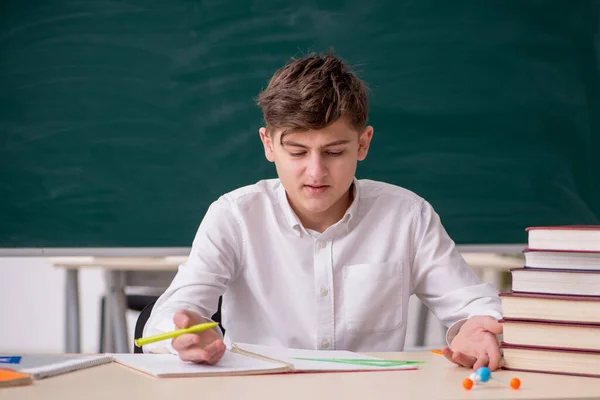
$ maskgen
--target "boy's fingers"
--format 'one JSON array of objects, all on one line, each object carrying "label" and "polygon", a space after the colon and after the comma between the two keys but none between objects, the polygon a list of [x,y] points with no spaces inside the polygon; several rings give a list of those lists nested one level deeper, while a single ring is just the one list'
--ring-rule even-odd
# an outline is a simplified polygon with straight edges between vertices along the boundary
[{"label": "boy's fingers", "polygon": [[488,353],[489,361],[489,362],[488,366],[491,371],[495,371],[496,370],[500,367],[501,355],[499,350],[497,349],[490,351],[490,353]]},{"label": "boy's fingers", "polygon": [[224,342],[220,339],[216,339],[218,340],[213,340],[212,342],[205,346],[205,351],[206,349],[207,353],[211,354],[215,353],[219,351],[224,347],[225,347]]},{"label": "boy's fingers", "polygon": [[209,358],[208,355],[204,349],[196,347],[192,347],[179,352],[179,356],[181,360],[186,361],[197,363],[203,363],[207,362]]},{"label": "boy's fingers", "polygon": [[452,351],[449,347],[445,346],[442,349],[442,354],[451,362],[460,366],[467,367],[471,367],[475,361],[475,358],[465,355],[464,353]]},{"label": "boy's fingers", "polygon": [[473,370],[476,370],[481,367],[486,366],[489,364],[489,359],[487,354],[484,354],[482,355],[476,359],[476,361],[473,365]]},{"label": "boy's fingers", "polygon": [[499,368],[502,356],[497,342],[495,338],[492,339],[486,349],[489,358],[489,362],[488,367],[493,371]]},{"label": "boy's fingers", "polygon": [[476,358],[465,354],[460,352],[454,352],[453,356],[452,357],[453,362],[457,363],[457,364],[468,368],[472,367],[475,362],[476,362]]},{"label": "boy's fingers", "polygon": [[186,361],[190,361],[196,363],[204,363],[215,364],[222,358],[226,348],[225,344],[220,338],[207,345],[202,345],[202,338],[197,334],[184,334],[174,339],[172,344],[174,349],[176,350],[181,360]]},{"label": "boy's fingers", "polygon": [[192,325],[190,315],[185,311],[187,310],[179,310],[174,314],[173,321],[176,327],[179,329],[187,328]]},{"label": "boy's fingers", "polygon": [[214,358],[217,355],[223,350],[224,350],[225,346],[222,340],[218,339],[219,340],[216,340],[204,347],[204,349],[207,355],[207,359],[210,360]]},{"label": "boy's fingers", "polygon": [[484,329],[494,334],[502,334],[503,332],[503,327],[502,323],[499,322],[491,317],[484,319]]},{"label": "boy's fingers", "polygon": [[442,349],[442,355],[449,361],[456,364],[456,363],[453,359],[453,353],[451,349],[449,347],[445,346]]},{"label": "boy's fingers", "polygon": [[173,348],[178,352],[179,352],[196,345],[200,343],[201,339],[198,335],[191,333],[187,333],[189,334],[184,334],[175,338],[173,338],[172,343]]},{"label": "boy's fingers", "polygon": [[216,341],[205,347],[201,347],[197,346],[193,347],[189,347],[180,352],[179,353],[180,359],[184,361],[189,361],[200,364],[200,363],[215,364],[222,358],[227,346],[220,339]]},{"label": "boy's fingers", "polygon": [[220,340],[215,342],[216,344],[213,348],[214,351],[212,355],[207,361],[207,363],[212,364],[216,364],[223,356],[226,350],[226,345]]},{"label": "boy's fingers", "polygon": [[194,325],[199,324],[206,322],[203,317],[201,317],[198,313],[184,309],[176,311],[173,317],[173,321],[176,327],[179,329],[187,328]]}]

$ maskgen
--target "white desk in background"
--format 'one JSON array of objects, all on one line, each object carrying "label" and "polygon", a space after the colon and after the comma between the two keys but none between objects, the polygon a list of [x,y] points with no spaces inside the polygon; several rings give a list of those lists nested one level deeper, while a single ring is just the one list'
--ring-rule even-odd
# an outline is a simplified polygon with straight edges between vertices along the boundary
[{"label": "white desk in background", "polygon": [[187,256],[159,257],[51,257],[47,260],[54,266],[66,269],[65,302],[65,352],[70,353],[81,353],[79,298],[79,272],[80,268],[98,267],[104,269],[106,285],[104,322],[105,326],[104,335],[106,339],[106,352],[129,353],[129,344],[134,338],[129,336],[126,321],[126,308],[125,287],[145,287],[166,288],[172,280],[179,265],[186,260]]},{"label": "white desk in background", "polygon": [[[69,353],[81,353],[80,338],[79,286],[78,272],[80,268],[95,267],[103,268],[106,280],[105,323],[106,352],[129,353],[129,345],[134,338],[128,334],[126,319],[126,308],[125,287],[132,286],[166,288],[172,280],[179,265],[186,260],[188,256],[156,257],[52,257],[47,259],[55,266],[66,269],[65,304],[66,321],[65,350]],[[509,269],[523,267],[523,261],[518,258],[486,253],[463,253],[463,256],[469,265],[479,272],[483,280],[494,284],[501,289],[499,276]],[[425,340],[429,310],[421,303],[418,318],[415,346],[422,348],[425,344]]]}]

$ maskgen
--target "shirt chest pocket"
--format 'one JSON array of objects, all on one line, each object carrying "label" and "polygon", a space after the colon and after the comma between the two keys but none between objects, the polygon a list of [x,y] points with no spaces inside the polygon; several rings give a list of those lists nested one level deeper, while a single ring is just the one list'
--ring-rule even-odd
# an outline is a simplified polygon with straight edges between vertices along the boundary
[{"label": "shirt chest pocket", "polygon": [[402,288],[403,284],[403,262],[387,262],[375,264],[361,264],[344,266],[343,283],[343,302],[344,318],[347,331],[354,334],[393,330],[399,328],[403,322]]}]

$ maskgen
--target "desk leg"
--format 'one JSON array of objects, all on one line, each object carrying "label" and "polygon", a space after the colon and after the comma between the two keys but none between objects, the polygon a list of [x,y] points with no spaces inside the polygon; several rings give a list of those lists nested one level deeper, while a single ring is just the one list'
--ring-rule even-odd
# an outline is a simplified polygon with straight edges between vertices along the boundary
[{"label": "desk leg", "polygon": [[429,309],[424,303],[420,302],[419,305],[417,326],[417,330],[415,344],[418,347],[422,347],[425,345],[426,339],[428,320]]},{"label": "desk leg", "polygon": [[112,270],[106,272],[107,286],[107,295],[106,300],[109,307],[110,323],[112,326],[114,335],[112,337],[115,347],[117,353],[129,353],[129,336],[127,330],[126,315],[127,305],[124,291],[125,287],[125,271],[120,271]]},{"label": "desk leg", "polygon": [[78,273],[78,269],[66,269],[66,282],[65,305],[65,310],[66,332],[65,337],[66,341],[65,346],[67,353],[80,353],[80,330],[79,307],[79,294]]},{"label": "desk leg", "polygon": [[[113,322],[112,317],[111,309],[112,305],[107,294],[108,292],[108,286],[106,286],[104,302],[104,313],[103,318],[104,322],[103,333],[104,341],[103,345],[105,353],[115,353],[114,334]],[[107,282],[107,280],[104,281]]]}]

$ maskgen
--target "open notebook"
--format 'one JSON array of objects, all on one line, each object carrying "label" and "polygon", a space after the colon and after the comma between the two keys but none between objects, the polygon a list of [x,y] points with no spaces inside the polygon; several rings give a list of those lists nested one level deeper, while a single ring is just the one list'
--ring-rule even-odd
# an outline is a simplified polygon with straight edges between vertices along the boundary
[{"label": "open notebook", "polygon": [[156,377],[215,376],[265,374],[295,372],[379,371],[384,370],[415,370],[420,362],[412,361],[406,361],[384,360],[347,351],[324,351],[289,349],[283,349],[265,346],[245,344],[234,344],[216,365],[197,364],[181,361],[177,356],[169,354],[114,354],[113,357],[116,362]]}]

